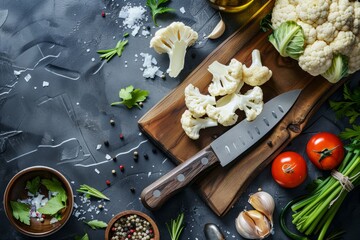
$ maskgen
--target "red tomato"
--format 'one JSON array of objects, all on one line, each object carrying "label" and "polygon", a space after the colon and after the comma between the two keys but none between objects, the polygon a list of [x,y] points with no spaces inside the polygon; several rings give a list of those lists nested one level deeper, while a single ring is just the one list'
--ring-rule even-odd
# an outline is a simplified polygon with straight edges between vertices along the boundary
[{"label": "red tomato", "polygon": [[306,180],[307,174],[307,167],[305,159],[299,154],[291,151],[287,151],[280,154],[275,158],[272,164],[271,172],[274,179],[280,186],[287,188],[293,188],[298,186]]},{"label": "red tomato", "polygon": [[320,132],[311,137],[307,144],[306,148],[306,152],[309,158],[314,165],[320,169],[325,170],[330,170],[335,168],[341,163],[344,158],[344,149],[342,141],[335,135],[331,133],[325,132]]}]

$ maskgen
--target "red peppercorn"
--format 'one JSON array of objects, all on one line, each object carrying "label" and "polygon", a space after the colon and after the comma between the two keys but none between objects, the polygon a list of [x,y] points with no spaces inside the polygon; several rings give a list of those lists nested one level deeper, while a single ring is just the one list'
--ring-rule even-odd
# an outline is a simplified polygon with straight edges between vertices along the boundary
[{"label": "red peppercorn", "polygon": [[116,228],[114,227],[111,228],[112,231],[116,231]]},{"label": "red peppercorn", "polygon": [[153,230],[151,229],[149,229],[149,233],[153,233]]},{"label": "red peppercorn", "polygon": [[122,171],[124,171],[124,166],[122,165],[119,166],[120,171],[124,172]]},{"label": "red peppercorn", "polygon": [[109,185],[111,184],[110,180],[106,180],[106,184]]},{"label": "red peppercorn", "polygon": [[133,233],[136,231],[133,229],[131,229],[130,232]]},{"label": "red peppercorn", "polygon": [[128,237],[130,240],[132,236],[129,234]]},{"label": "red peppercorn", "polygon": [[106,15],[104,11],[102,11],[101,14],[102,17],[105,17]]},{"label": "red peppercorn", "polygon": [[124,137],[122,133],[120,133],[119,137],[120,139],[124,139]]}]

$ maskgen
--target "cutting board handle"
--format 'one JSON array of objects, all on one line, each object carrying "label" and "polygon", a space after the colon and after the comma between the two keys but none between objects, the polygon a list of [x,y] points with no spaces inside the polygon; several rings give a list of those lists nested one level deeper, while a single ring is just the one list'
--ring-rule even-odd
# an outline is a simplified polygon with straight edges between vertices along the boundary
[{"label": "cutting board handle", "polygon": [[180,164],[172,170],[166,174],[144,189],[141,194],[141,199],[144,206],[151,210],[156,210],[165,203],[167,199],[168,199],[182,189],[195,180],[200,174],[209,169],[217,163],[220,162],[212,150],[210,146],[208,146],[186,161],[184,163]]}]

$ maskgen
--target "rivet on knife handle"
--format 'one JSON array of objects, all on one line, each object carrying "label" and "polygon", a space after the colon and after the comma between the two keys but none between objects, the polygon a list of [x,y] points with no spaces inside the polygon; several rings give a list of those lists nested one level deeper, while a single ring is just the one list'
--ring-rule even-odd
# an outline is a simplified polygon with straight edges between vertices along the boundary
[{"label": "rivet on knife handle", "polygon": [[178,166],[147,187],[142,191],[141,195],[141,199],[144,205],[148,208],[154,210],[158,208],[169,198],[185,187],[201,174],[204,170],[208,169],[219,161],[210,147],[206,147],[194,156]]}]

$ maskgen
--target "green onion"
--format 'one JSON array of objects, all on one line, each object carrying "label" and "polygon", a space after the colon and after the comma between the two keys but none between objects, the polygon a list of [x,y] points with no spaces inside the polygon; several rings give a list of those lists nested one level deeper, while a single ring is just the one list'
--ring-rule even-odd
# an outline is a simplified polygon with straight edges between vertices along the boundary
[{"label": "green onion", "polygon": [[[330,176],[323,180],[317,180],[316,184],[317,184],[316,188],[309,194],[303,198],[289,203],[282,213],[281,218],[281,225],[286,235],[291,234],[286,227],[284,218],[285,212],[290,205],[294,213],[292,216],[292,222],[295,226],[297,230],[306,235],[318,235],[318,240],[324,239],[327,231],[332,221],[348,193],[342,186],[338,180],[331,176]],[[354,188],[360,185],[360,150],[359,145],[355,139],[351,144],[346,147],[348,151],[343,161],[337,170],[339,172],[346,177],[348,177],[354,187]],[[307,239],[305,238],[292,238],[295,239]]]}]

